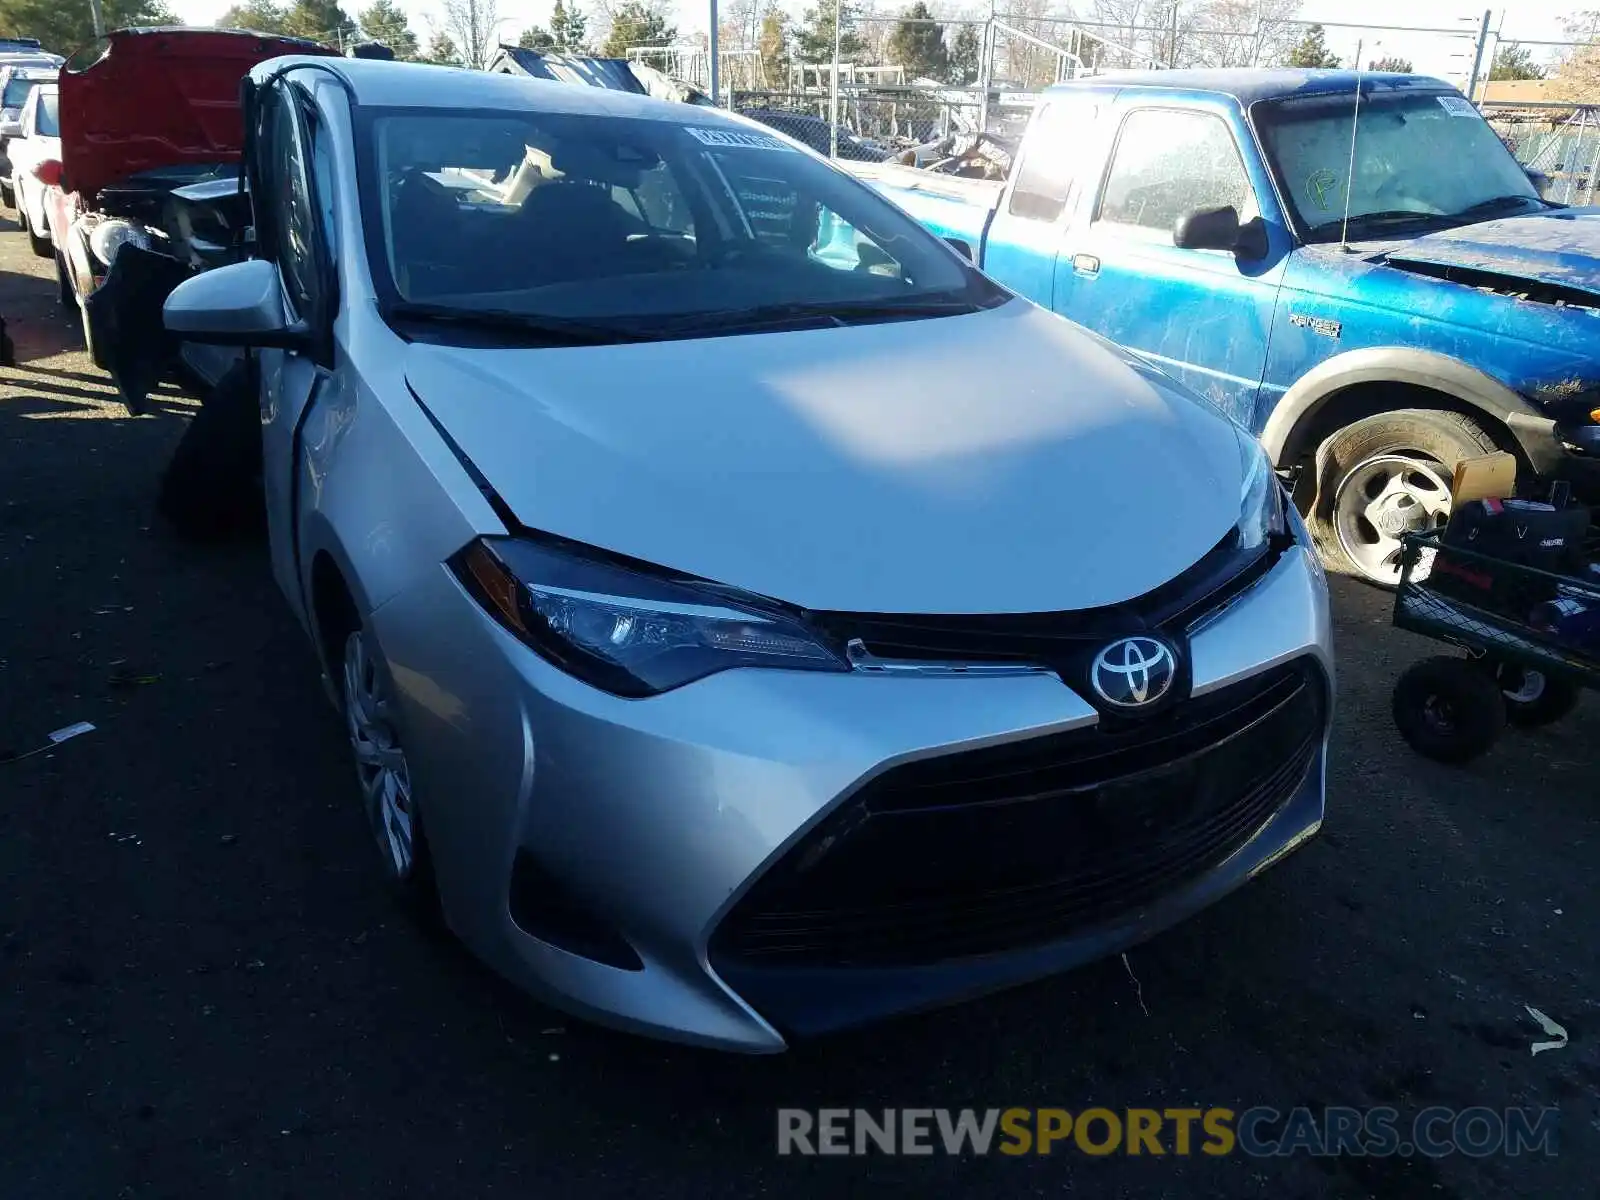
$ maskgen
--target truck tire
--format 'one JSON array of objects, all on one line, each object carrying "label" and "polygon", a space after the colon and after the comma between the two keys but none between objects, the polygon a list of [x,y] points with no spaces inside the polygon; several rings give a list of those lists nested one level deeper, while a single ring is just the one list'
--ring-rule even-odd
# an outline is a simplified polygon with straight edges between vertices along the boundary
[{"label": "truck tire", "polygon": [[182,539],[199,542],[215,542],[259,536],[265,529],[262,486],[262,450],[256,376],[253,361],[236,364],[206,396],[175,450],[161,480],[157,509]]},{"label": "truck tire", "polygon": [[1461,765],[1490,750],[1506,723],[1505,701],[1495,680],[1469,659],[1434,655],[1408,667],[1397,682],[1392,697],[1393,718],[1401,735],[1415,751],[1438,762]]},{"label": "truck tire", "polygon": [[1321,444],[1316,455],[1316,490],[1306,522],[1326,563],[1331,569],[1389,589],[1399,584],[1401,536],[1406,533],[1426,533],[1443,527],[1449,515],[1451,483],[1455,466],[1464,459],[1496,452],[1500,447],[1484,427],[1469,416],[1442,410],[1402,409],[1359,420],[1336,431]]}]

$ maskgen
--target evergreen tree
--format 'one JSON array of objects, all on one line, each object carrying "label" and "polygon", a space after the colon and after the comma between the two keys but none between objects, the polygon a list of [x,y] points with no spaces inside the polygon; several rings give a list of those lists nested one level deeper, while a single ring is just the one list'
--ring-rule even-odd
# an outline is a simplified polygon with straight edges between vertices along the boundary
[{"label": "evergreen tree", "polygon": [[908,79],[930,78],[943,80],[949,69],[949,55],[945,42],[945,26],[933,21],[933,14],[924,0],[917,0],[904,13],[887,42],[887,56],[889,61],[904,67]]},{"label": "evergreen tree", "polygon": [[800,60],[810,63],[832,63],[835,46],[835,21],[837,16],[839,31],[839,58],[841,62],[859,61],[865,51],[865,44],[857,29],[859,14],[858,6],[846,0],[820,0],[819,6],[806,10],[796,38]]},{"label": "evergreen tree", "polygon": [[1318,23],[1306,28],[1301,40],[1290,50],[1286,60],[1287,66],[1305,68],[1338,68],[1341,64],[1340,59],[1329,50],[1326,44],[1324,27]]},{"label": "evergreen tree", "polygon": [[415,61],[419,55],[419,40],[409,27],[407,17],[395,0],[373,0],[370,6],[358,13],[358,21],[363,36],[388,46],[398,60]]}]

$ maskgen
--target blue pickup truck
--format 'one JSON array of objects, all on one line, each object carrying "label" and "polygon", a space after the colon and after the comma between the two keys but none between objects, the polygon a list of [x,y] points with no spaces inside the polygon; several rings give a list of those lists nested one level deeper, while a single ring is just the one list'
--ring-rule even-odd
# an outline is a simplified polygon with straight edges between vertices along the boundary
[{"label": "blue pickup truck", "polygon": [[1282,469],[1301,467],[1295,496],[1331,565],[1378,583],[1397,580],[1400,534],[1437,527],[1448,515],[1451,472],[1459,459],[1500,448],[1518,453],[1531,476],[1564,477],[1592,493],[1600,477],[1600,359],[1600,211],[1549,204],[1474,107],[1445,82],[1409,75],[1364,74],[1347,72],[1243,70],[1130,73],[1059,84],[1042,98],[1006,183],[961,179],[906,167],[851,164],[852,169],[1014,291],[1146,357],[1257,433]]}]

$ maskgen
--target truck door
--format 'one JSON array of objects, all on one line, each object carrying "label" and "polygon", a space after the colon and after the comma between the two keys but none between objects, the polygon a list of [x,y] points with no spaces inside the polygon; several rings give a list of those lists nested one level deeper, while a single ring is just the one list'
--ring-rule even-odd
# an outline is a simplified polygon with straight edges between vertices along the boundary
[{"label": "truck door", "polygon": [[[1265,415],[1256,412],[1274,311],[1290,242],[1266,177],[1253,154],[1241,154],[1242,117],[1219,104],[1209,107],[1119,106],[1123,113],[1098,198],[1072,230],[1061,256],[1055,285],[1057,310],[1147,358],[1217,404],[1247,427],[1258,432]],[[1179,218],[1196,209],[1232,204],[1242,224],[1254,222],[1265,253],[1175,247],[1173,230]]]},{"label": "truck door", "polygon": [[1020,156],[984,242],[983,269],[1001,283],[1043,307],[1055,308],[1056,260],[1078,191],[1078,181],[1093,174],[1085,165],[1094,161],[1097,118],[1111,97],[1104,93],[1052,93],[1034,117],[1023,141]]}]

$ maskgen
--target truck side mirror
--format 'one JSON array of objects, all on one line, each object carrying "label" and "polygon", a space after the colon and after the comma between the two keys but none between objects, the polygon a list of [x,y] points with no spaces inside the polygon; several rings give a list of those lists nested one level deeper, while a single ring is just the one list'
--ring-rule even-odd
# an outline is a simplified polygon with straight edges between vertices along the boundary
[{"label": "truck side mirror", "polygon": [[1525,172],[1541,198],[1547,200],[1554,181],[1550,175],[1530,168]]},{"label": "truck side mirror", "polygon": [[1232,205],[1193,209],[1181,215],[1174,224],[1173,241],[1178,248],[1234,251],[1238,246],[1241,229],[1237,211]]},{"label": "truck side mirror", "polygon": [[32,169],[32,174],[44,185],[48,187],[60,186],[62,171],[62,165],[60,161],[52,159],[47,159],[36,164]]}]

